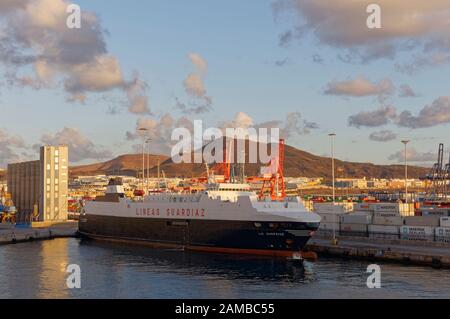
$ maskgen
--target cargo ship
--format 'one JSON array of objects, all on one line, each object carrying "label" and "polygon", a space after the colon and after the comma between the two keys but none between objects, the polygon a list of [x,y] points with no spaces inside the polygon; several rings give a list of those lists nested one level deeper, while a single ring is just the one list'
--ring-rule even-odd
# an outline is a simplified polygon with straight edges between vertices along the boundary
[{"label": "cargo ship", "polygon": [[298,197],[287,197],[282,200],[274,200],[269,197],[262,198],[245,183],[208,183],[204,191],[196,193],[182,193],[168,192],[148,194],[136,199],[125,198],[121,179],[111,179],[104,195],[86,203],[81,212],[79,223],[79,231],[81,235],[94,239],[113,241],[140,243],[155,247],[174,248],[207,252],[261,255],[296,258],[301,258],[301,250],[319,227],[321,218],[318,214],[307,211]]}]

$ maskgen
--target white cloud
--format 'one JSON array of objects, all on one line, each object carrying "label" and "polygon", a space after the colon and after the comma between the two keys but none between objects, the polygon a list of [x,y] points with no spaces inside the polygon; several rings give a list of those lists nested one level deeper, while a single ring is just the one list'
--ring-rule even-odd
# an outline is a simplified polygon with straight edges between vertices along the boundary
[{"label": "white cloud", "polygon": [[87,91],[96,92],[100,92],[114,88],[120,87],[124,84],[121,70],[118,62],[115,57],[105,55],[101,55],[88,63],[77,64],[72,67],[69,75],[65,82],[65,88],[70,92],[76,94],[82,93]]},{"label": "white cloud", "polygon": [[198,74],[192,73],[187,76],[183,83],[187,93],[195,97],[201,98],[205,96],[206,92],[203,81],[200,75]]},{"label": "white cloud", "polygon": [[444,96],[437,99],[433,101],[431,105],[428,105],[421,109],[416,117],[409,111],[403,111],[399,116],[398,121],[398,125],[402,127],[406,127],[414,129],[419,128],[423,128],[430,127],[438,125],[450,123],[450,96]]},{"label": "white cloud", "polygon": [[256,129],[263,128],[271,129],[272,128],[278,128],[281,138],[289,139],[301,135],[309,134],[313,129],[317,129],[318,127],[317,123],[312,122],[305,120],[299,112],[291,112],[287,114],[285,120],[275,120],[264,122],[259,123],[255,123],[253,119],[247,114],[243,112],[238,112],[232,120],[220,123],[219,125],[222,129],[229,128],[241,128],[245,130],[251,127]]},{"label": "white cloud", "polygon": [[[151,142],[150,146],[152,154],[162,154],[169,155],[171,152],[172,146],[176,143],[171,140],[171,136],[174,129],[179,127],[186,128],[191,132],[193,131],[193,123],[185,117],[183,117],[176,119],[167,113],[161,116],[157,119],[151,118],[141,118],[137,120],[134,131],[130,131],[126,132],[126,139],[129,141],[140,141],[139,144],[134,145],[134,150],[137,152],[142,152],[142,141],[146,138],[150,138]],[[147,130],[145,131],[140,131],[141,127]]]},{"label": "white cloud", "polygon": [[41,138],[41,142],[45,144],[52,145],[67,145],[69,149],[69,158],[71,162],[77,162],[88,159],[101,159],[108,158],[112,157],[112,153],[107,150],[103,150],[80,132],[77,128],[64,127],[61,131],[57,132],[54,134],[44,134]]},{"label": "white cloud", "polygon": [[383,106],[378,109],[374,111],[363,111],[349,117],[348,122],[349,125],[359,128],[362,126],[372,127],[376,127],[384,125],[389,123],[389,121],[396,118],[396,109],[391,106]]},{"label": "white cloud", "polygon": [[27,149],[24,141],[21,137],[8,134],[5,130],[0,129],[0,166],[5,167],[9,163],[16,162],[22,160],[22,157],[20,151]]},{"label": "white cloud", "polygon": [[193,113],[197,114],[209,111],[211,108],[212,102],[212,98],[208,96],[206,88],[204,82],[208,69],[208,63],[200,54],[196,53],[189,53],[188,57],[194,67],[194,72],[189,73],[182,83],[186,92],[193,100],[188,106],[177,98],[176,98],[176,108],[180,109],[185,114]]},{"label": "white cloud", "polygon": [[341,95],[346,96],[361,97],[375,95],[380,96],[392,94],[395,89],[394,85],[390,79],[383,79],[375,83],[371,82],[364,77],[360,75],[358,78],[341,81],[333,81],[329,83],[327,89],[323,92],[329,95]]},{"label": "white cloud", "polygon": [[[50,88],[56,88],[62,83],[70,101],[85,102],[89,93],[109,92],[116,89],[122,90],[129,98],[129,87],[134,80],[127,81],[122,72],[118,59],[107,51],[105,39],[105,32],[98,17],[89,11],[82,10],[81,17],[82,29],[69,29],[66,25],[67,14],[66,9],[70,2],[63,0],[34,0],[22,1],[20,5],[8,0],[0,5],[0,61],[6,68],[8,76],[8,83],[14,85],[29,86],[35,89]],[[140,94],[137,102],[134,97],[129,100],[129,110],[134,113],[149,113],[148,104],[146,106],[144,94]]]},{"label": "white cloud", "polygon": [[[414,148],[412,147],[408,147],[406,153],[408,162],[419,162],[417,163],[431,162],[435,161],[437,158],[437,154],[433,152],[422,152],[424,153],[419,152]],[[405,151],[403,150],[388,156],[388,160],[400,162],[404,162],[405,155]]]},{"label": "white cloud", "polygon": [[197,53],[190,53],[189,52],[188,57],[192,63],[197,69],[198,72],[201,73],[206,73],[208,69],[208,64],[206,60],[201,56]]},{"label": "white cloud", "polygon": [[366,62],[373,59],[384,58],[394,58],[397,52],[402,51],[415,52],[450,52],[450,30],[449,25],[450,9],[448,0],[415,0],[403,1],[381,0],[375,2],[381,7],[382,23],[382,29],[370,29],[366,27],[366,21],[369,15],[366,11],[366,7],[371,2],[363,1],[335,0],[275,0],[273,7],[275,16],[279,22],[283,15],[289,15],[287,21],[294,21],[287,32],[283,32],[281,44],[285,45],[308,34],[312,34],[323,44],[344,50],[348,53],[347,57],[351,58],[358,57],[361,62]]},{"label": "white cloud", "polygon": [[382,106],[378,109],[373,111],[363,111],[349,117],[348,120],[348,125],[358,127],[364,126],[369,127],[376,127],[392,123],[400,127],[404,127],[413,129],[433,127],[439,125],[444,125],[450,123],[450,96],[444,96],[436,99],[429,105],[424,106],[418,113],[417,115],[413,115],[411,111],[406,110],[398,114],[396,108],[392,106]]},{"label": "white cloud", "polygon": [[150,114],[149,99],[147,92],[148,90],[148,84],[140,79],[137,73],[134,78],[131,82],[127,84],[127,90],[126,88],[129,105],[128,109],[131,113],[140,114]]},{"label": "white cloud", "polygon": [[229,121],[225,122],[221,124],[221,127],[226,128],[241,128],[246,129],[250,127],[253,127],[254,125],[253,119],[247,114],[243,112],[240,112],[236,113],[233,119]]}]

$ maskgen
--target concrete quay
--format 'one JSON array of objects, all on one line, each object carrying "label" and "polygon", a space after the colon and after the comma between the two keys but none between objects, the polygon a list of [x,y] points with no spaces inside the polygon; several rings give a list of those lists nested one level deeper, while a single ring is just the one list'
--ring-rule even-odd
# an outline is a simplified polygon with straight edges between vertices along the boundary
[{"label": "concrete quay", "polygon": [[8,227],[0,228],[0,245],[13,244],[38,240],[45,240],[57,238],[76,237],[78,229],[78,222],[72,221],[65,222],[45,223],[33,223],[32,227],[28,228]]},{"label": "concrete quay", "polygon": [[450,244],[441,244],[416,242],[400,240],[381,240],[353,237],[347,237],[343,238],[339,237],[336,246],[332,243],[331,238],[311,238],[305,249],[316,253],[320,256],[327,256],[338,257],[348,259],[357,259],[373,261],[393,262],[411,265],[419,265],[430,266],[436,268],[450,268]]}]

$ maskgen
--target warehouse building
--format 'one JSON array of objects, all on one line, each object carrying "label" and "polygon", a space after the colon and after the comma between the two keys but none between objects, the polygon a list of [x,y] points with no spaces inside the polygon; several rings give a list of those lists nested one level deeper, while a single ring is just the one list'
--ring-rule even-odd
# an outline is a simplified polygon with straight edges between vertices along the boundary
[{"label": "warehouse building", "polygon": [[7,172],[8,176],[7,180],[8,188],[19,214],[20,221],[44,221],[67,220],[68,173],[68,150],[67,146],[42,146],[40,149],[40,160],[12,164],[8,164]]}]

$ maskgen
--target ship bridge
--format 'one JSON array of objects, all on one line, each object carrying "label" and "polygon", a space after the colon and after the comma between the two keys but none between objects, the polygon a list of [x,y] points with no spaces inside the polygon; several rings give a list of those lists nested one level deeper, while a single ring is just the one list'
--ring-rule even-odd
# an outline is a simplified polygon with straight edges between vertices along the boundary
[{"label": "ship bridge", "polygon": [[215,199],[219,199],[223,201],[236,202],[240,196],[246,196],[253,200],[257,200],[257,196],[255,192],[251,190],[250,184],[240,183],[214,183],[208,185],[206,190],[206,194],[211,198]]}]

